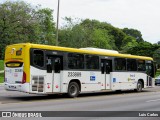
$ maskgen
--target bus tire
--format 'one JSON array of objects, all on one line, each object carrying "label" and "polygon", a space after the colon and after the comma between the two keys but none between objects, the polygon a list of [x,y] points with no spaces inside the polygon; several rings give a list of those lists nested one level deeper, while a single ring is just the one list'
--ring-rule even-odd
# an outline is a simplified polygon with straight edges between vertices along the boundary
[{"label": "bus tire", "polygon": [[142,92],[142,89],[143,85],[141,81],[138,81],[137,86],[136,92]]},{"label": "bus tire", "polygon": [[75,82],[71,82],[68,87],[68,96],[72,98],[77,97],[79,95],[80,91],[79,85]]}]

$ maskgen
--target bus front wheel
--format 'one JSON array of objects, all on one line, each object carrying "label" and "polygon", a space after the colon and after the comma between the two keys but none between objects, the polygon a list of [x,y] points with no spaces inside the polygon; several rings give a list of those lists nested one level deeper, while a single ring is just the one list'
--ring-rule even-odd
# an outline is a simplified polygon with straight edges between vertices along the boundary
[{"label": "bus front wheel", "polygon": [[72,98],[77,97],[79,94],[79,89],[80,91],[79,86],[76,82],[72,82],[69,84],[68,91],[68,96]]},{"label": "bus front wheel", "polygon": [[143,86],[141,81],[138,81],[137,86],[136,92],[137,91],[138,92],[142,92],[142,88]]}]

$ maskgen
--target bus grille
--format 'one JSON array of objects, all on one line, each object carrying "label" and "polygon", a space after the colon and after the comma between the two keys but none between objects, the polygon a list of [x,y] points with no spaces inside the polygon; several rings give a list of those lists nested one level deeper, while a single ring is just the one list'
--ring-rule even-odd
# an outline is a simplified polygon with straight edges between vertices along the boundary
[{"label": "bus grille", "polygon": [[44,90],[44,76],[32,76],[32,91],[43,92]]}]

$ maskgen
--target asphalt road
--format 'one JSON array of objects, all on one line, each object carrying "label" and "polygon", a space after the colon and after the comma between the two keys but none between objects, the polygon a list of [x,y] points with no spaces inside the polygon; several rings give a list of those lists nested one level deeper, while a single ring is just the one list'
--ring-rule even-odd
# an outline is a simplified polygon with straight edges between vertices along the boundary
[{"label": "asphalt road", "polygon": [[[160,111],[160,86],[156,86],[155,88],[145,89],[143,92],[139,93],[132,91],[112,92],[95,93],[87,94],[81,94],[79,97],[75,98],[68,98],[64,95],[54,95],[50,96],[44,95],[38,95],[23,93],[18,92],[14,91],[5,91],[1,85],[0,87],[0,111],[143,111]],[[62,117],[59,116],[66,114],[64,112],[60,112],[58,118],[54,117],[57,120],[65,119],[69,120],[74,119],[82,120],[91,119],[98,119],[103,120],[101,119],[106,119],[106,117],[97,117],[99,116],[93,118],[91,117],[79,117],[74,118],[66,117],[68,118]],[[159,113],[159,117],[153,117],[155,118],[147,117],[140,117],[136,118],[134,117],[128,118],[127,116],[125,117],[117,117],[115,118],[107,117],[107,119],[114,119],[112,120],[119,119],[126,120],[130,119],[147,120],[147,119],[156,120],[160,119],[160,115]],[[85,114],[92,116],[92,114],[96,116],[94,112],[86,112]],[[112,112],[113,116],[118,113],[116,113]],[[53,119],[54,118],[45,118],[46,119]],[[102,116],[102,113],[98,114]],[[18,118],[15,118],[15,120],[18,120]],[[40,120],[40,118],[37,119]],[[127,113],[122,113],[125,114]]]}]

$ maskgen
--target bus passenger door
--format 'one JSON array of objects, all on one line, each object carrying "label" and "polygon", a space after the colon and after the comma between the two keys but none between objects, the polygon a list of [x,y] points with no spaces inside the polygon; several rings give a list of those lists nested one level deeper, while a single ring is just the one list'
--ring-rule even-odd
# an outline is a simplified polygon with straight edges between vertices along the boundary
[{"label": "bus passenger door", "polygon": [[102,75],[101,79],[102,77],[101,84],[101,89],[110,89],[111,87],[110,76],[110,72],[112,72],[112,60],[102,59],[101,60],[101,77]]},{"label": "bus passenger door", "polygon": [[63,68],[63,57],[61,56],[48,56],[47,59],[47,78],[49,78],[45,80],[47,81],[46,83],[47,87],[46,85],[46,92],[60,92],[60,87],[61,89],[60,84],[60,75],[61,71]]},{"label": "bus passenger door", "polygon": [[156,81],[154,81],[155,73],[154,63],[150,61],[146,61],[146,66],[147,80],[147,86],[153,87],[155,84],[154,82]]}]

